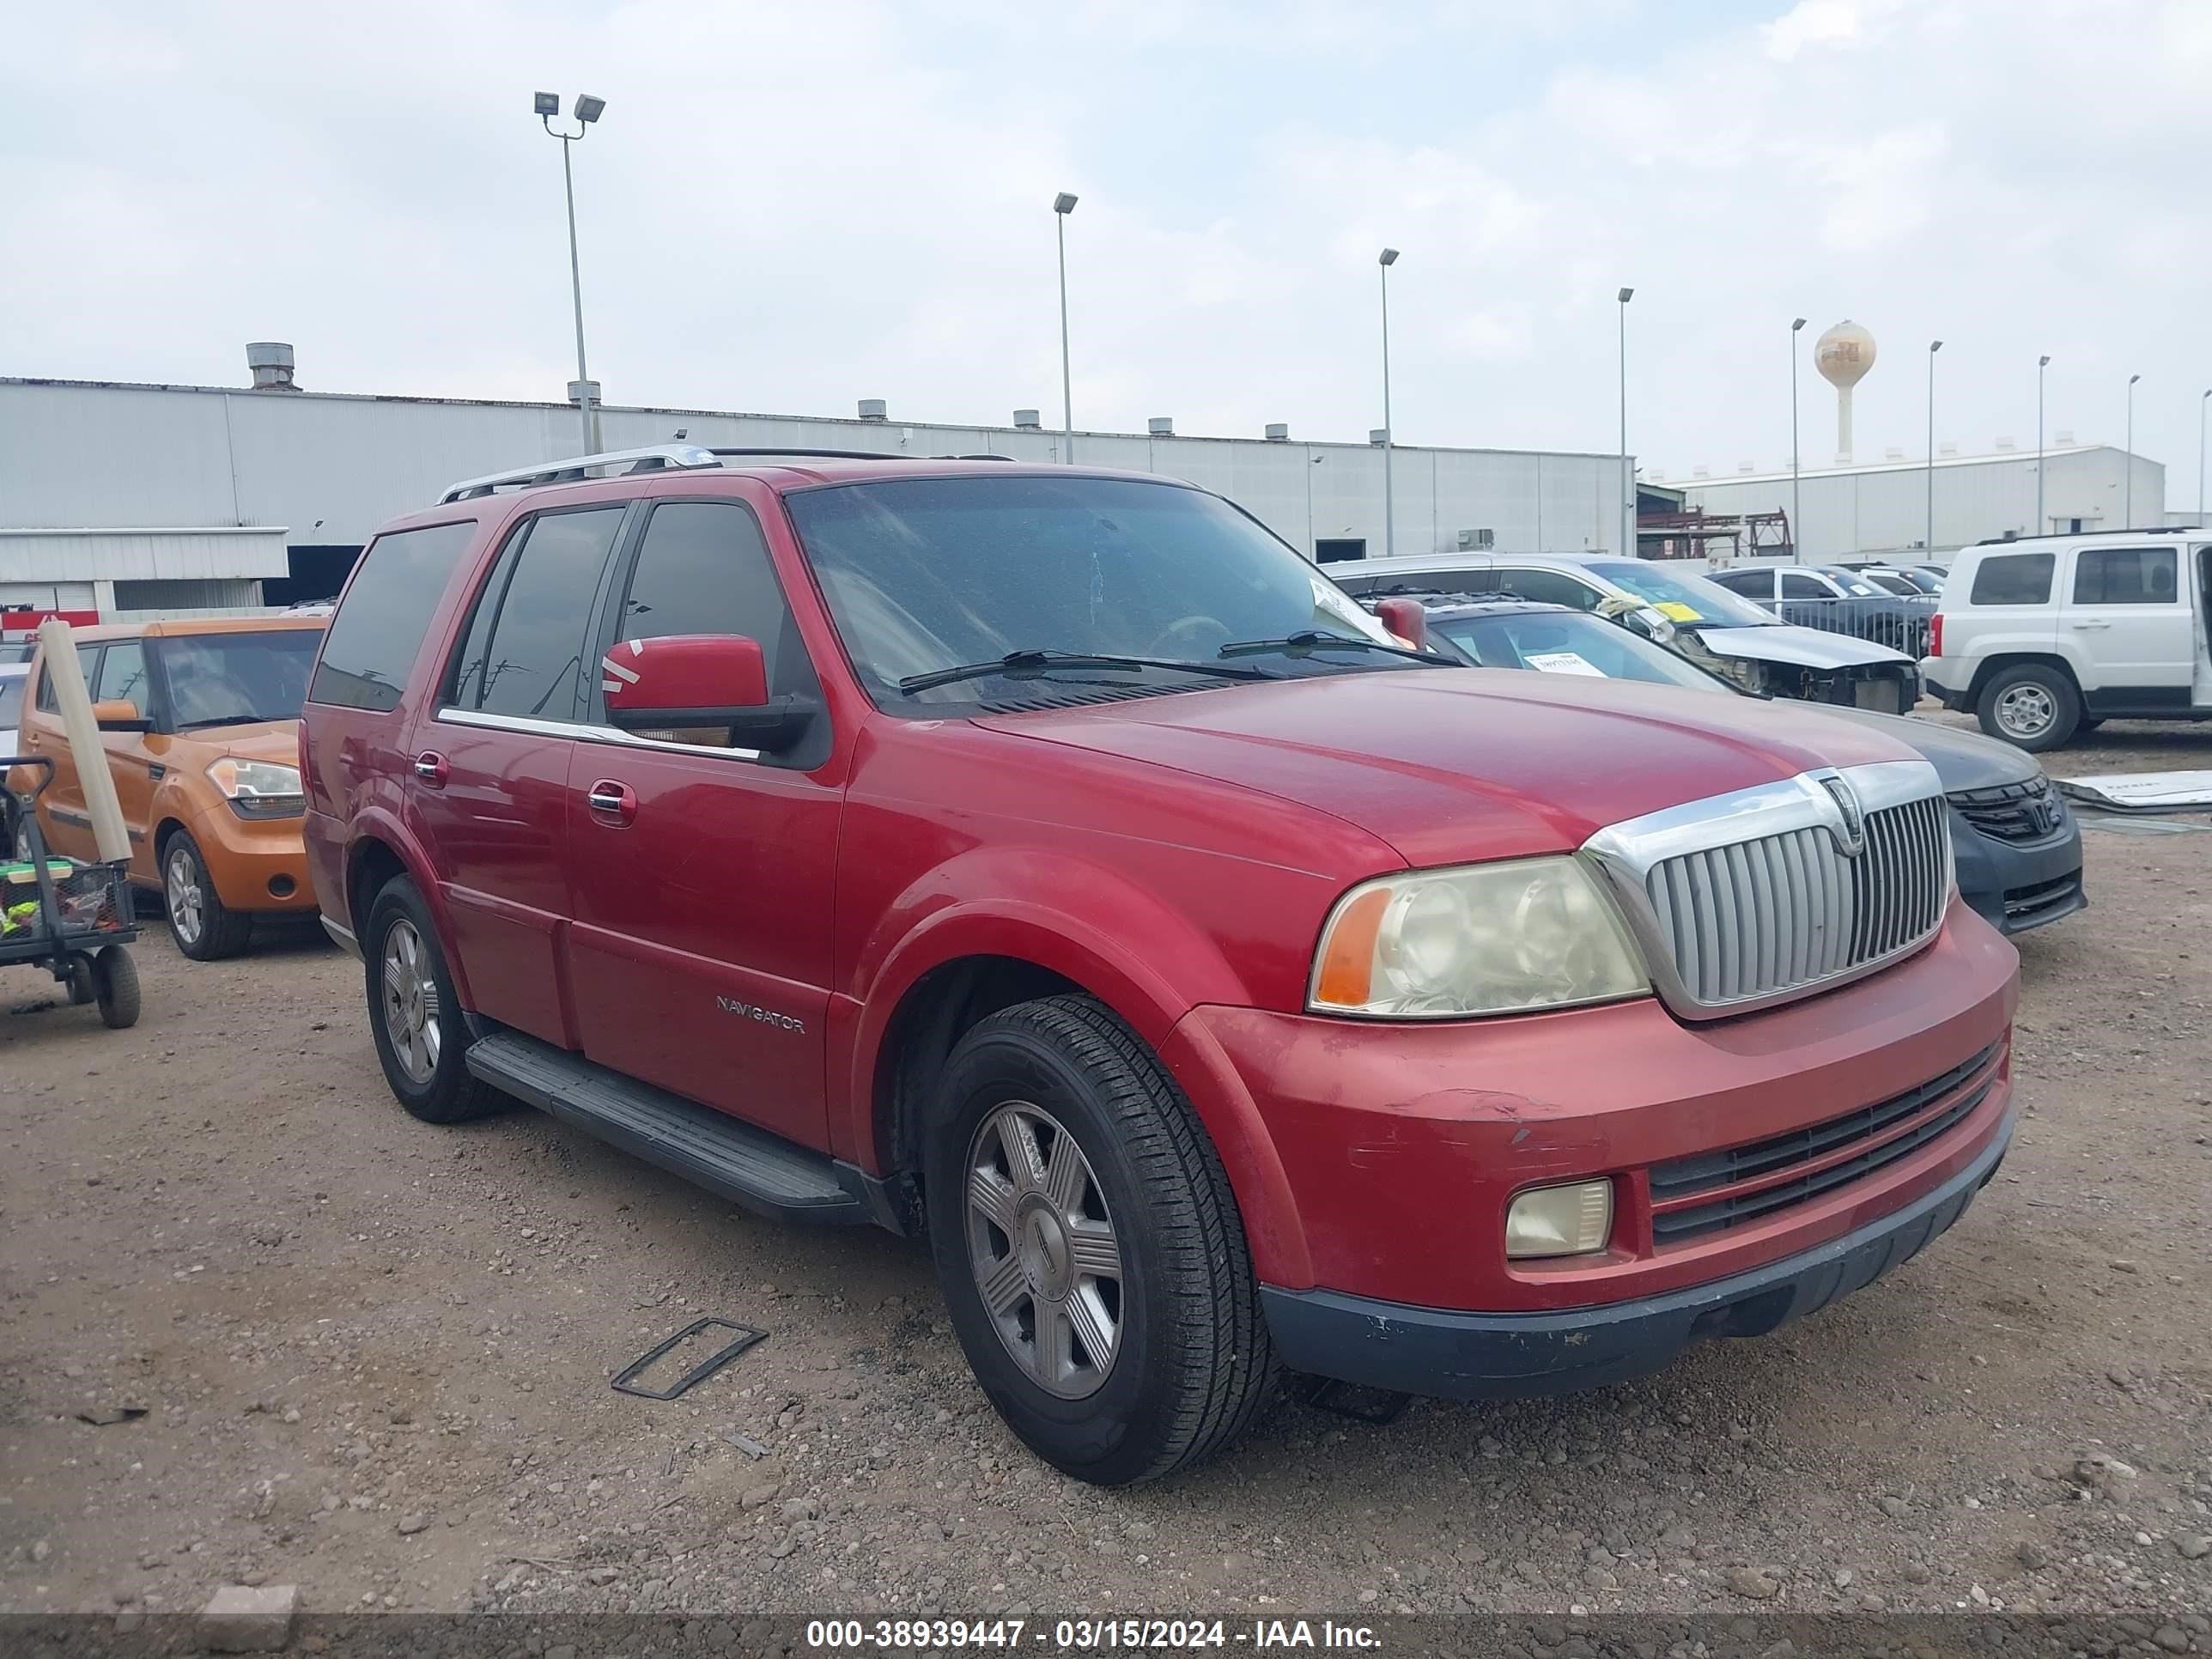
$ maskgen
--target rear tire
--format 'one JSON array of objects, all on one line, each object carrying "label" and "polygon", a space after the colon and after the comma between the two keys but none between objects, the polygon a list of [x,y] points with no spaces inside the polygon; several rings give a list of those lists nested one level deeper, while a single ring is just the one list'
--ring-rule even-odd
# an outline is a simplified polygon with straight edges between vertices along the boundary
[{"label": "rear tire", "polygon": [[135,1024],[142,1009],[141,985],[135,963],[124,947],[111,945],[100,951],[93,959],[92,975],[94,994],[101,1020],[111,1029],[126,1029]]},{"label": "rear tire", "polygon": [[2063,745],[2075,733],[2081,715],[2081,697],[2069,675],[2063,670],[2044,663],[2019,663],[1998,671],[1985,684],[1978,701],[1978,715],[1984,732],[2028,752],[2039,753]]},{"label": "rear tire", "polygon": [[980,1383],[1012,1429],[1037,1455],[1073,1478],[1115,1486],[1163,1475],[1206,1459],[1242,1434],[1268,1396],[1275,1365],[1239,1212],[1219,1160],[1189,1103],[1149,1051],[1100,1004],[1071,995],[1020,1004],[982,1020],[961,1040],[946,1063],[925,1147],[925,1196],[933,1253],[954,1328]]},{"label": "rear tire", "polygon": [[507,1097],[468,1073],[465,1059],[468,1041],[461,1009],[432,917],[416,884],[403,874],[389,880],[372,901],[362,940],[365,965],[365,988],[372,1032],[380,1061],[392,1094],[412,1115],[431,1123],[453,1124],[494,1113],[507,1104]]},{"label": "rear tire", "polygon": [[252,915],[226,908],[217,893],[204,857],[190,833],[179,829],[163,848],[161,869],[164,899],[171,936],[182,954],[204,963],[234,956],[245,948],[252,934]]}]

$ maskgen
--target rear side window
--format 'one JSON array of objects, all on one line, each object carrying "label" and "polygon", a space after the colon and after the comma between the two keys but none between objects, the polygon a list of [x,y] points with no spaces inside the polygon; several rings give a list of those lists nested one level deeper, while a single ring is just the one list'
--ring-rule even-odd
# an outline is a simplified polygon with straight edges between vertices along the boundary
[{"label": "rear side window", "polygon": [[2171,604],[2178,602],[2177,553],[2170,547],[2083,549],[2077,554],[2072,602],[2077,605]]},{"label": "rear side window", "polygon": [[[89,695],[97,697],[94,689],[98,673],[102,645],[96,643],[76,647],[81,671]],[[50,668],[41,667],[40,684],[36,707],[41,713],[59,713],[54,679]]]},{"label": "rear side window", "polygon": [[[587,630],[602,574],[628,507],[618,505],[536,516],[511,536],[477,601],[455,672],[451,706],[482,713],[574,723],[587,718],[596,661],[587,662]],[[673,626],[665,631],[697,631]]]},{"label": "rear side window", "polygon": [[397,706],[453,568],[473,538],[477,526],[472,520],[383,535],[370,544],[332,622],[307,696],[313,702],[386,713]]},{"label": "rear side window", "polygon": [[2056,556],[2049,552],[1989,556],[1976,568],[1969,603],[1977,605],[2042,605],[2050,602]]},{"label": "rear side window", "polygon": [[21,675],[0,677],[0,729],[12,729],[19,726],[23,703],[23,694],[27,678]]},{"label": "rear side window", "polygon": [[1755,599],[1768,599],[1773,597],[1774,573],[1765,570],[1724,571],[1711,573],[1711,580],[1741,595]]},{"label": "rear side window", "polygon": [[1583,611],[1595,610],[1603,597],[1584,582],[1558,571],[1500,568],[1486,576],[1459,579],[1453,586],[1465,592],[1505,591],[1531,600],[1562,605]]},{"label": "rear side window", "polygon": [[134,703],[143,714],[149,703],[143,641],[128,640],[113,642],[106,648],[97,684],[88,688],[94,702],[125,700]]}]

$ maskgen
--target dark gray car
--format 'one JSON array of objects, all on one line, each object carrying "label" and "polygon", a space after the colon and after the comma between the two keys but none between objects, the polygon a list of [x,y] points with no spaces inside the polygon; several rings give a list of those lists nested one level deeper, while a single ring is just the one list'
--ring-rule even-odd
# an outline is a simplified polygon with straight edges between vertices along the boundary
[{"label": "dark gray car", "polygon": [[[2086,907],[2080,830],[2067,805],[2033,756],[1981,735],[1910,717],[1829,705],[1821,713],[1881,729],[1917,750],[1935,767],[1946,794],[1959,888],[1967,904],[2001,931],[2012,934],[2060,919]],[[1617,624],[1566,607],[1509,599],[1470,600],[1455,594],[1421,597],[1432,647],[1474,665],[1586,675],[1674,684],[1719,694],[1746,696],[1740,689]]]}]

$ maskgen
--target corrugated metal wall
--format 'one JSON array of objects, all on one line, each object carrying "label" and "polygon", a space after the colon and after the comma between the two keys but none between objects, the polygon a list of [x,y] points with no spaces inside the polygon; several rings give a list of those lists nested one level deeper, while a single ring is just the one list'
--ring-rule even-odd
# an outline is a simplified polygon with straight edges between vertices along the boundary
[{"label": "corrugated metal wall", "polygon": [[[282,525],[293,544],[358,544],[384,520],[429,505],[454,480],[576,454],[580,424],[573,408],[550,404],[475,404],[205,389],[0,380],[0,526]],[[1398,552],[1453,547],[1462,530],[1489,529],[1501,550],[1614,550],[1620,539],[1620,464],[1617,456],[1399,447],[1393,462]],[[1370,446],[1078,433],[1078,461],[1177,477],[1229,495],[1309,554],[1316,539],[1361,538],[1371,555],[1383,551],[1383,455]],[[612,408],[602,413],[602,443],[610,450],[668,441],[680,427],[692,444],[761,447],[784,444],[913,453],[993,453],[1041,462],[1061,458],[1058,432]]]},{"label": "corrugated metal wall", "polygon": [[[1861,471],[1806,471],[1801,479],[1803,523],[1796,527],[1802,561],[1809,562],[1920,549],[1928,536],[1929,471],[1910,464]],[[2029,451],[1939,460],[1934,471],[1934,546],[1941,553],[1988,538],[2037,533],[2036,455]],[[2126,484],[2130,457],[2111,446],[2083,446],[2045,453],[2043,528],[2069,528],[2077,517],[2083,530],[2129,527]],[[1792,480],[1785,474],[1750,478],[1699,480],[1682,484],[1689,506],[1719,514],[1792,510]],[[2164,520],[2165,467],[2139,455],[2133,458],[2133,526],[2157,525]]]}]

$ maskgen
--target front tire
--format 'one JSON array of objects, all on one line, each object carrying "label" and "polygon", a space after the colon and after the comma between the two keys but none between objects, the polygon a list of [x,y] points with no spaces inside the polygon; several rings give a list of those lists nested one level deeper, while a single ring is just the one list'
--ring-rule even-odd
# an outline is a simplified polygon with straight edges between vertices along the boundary
[{"label": "front tire", "polygon": [[228,908],[218,895],[200,850],[190,833],[180,830],[173,835],[162,851],[163,892],[170,934],[181,953],[196,961],[213,961],[237,955],[246,945],[252,932],[252,915]]},{"label": "front tire", "polygon": [[389,1087],[405,1109],[422,1121],[440,1124],[458,1123],[501,1109],[506,1098],[468,1072],[465,1057],[468,1041],[453,981],[427,904],[410,878],[397,875],[379,891],[369,908],[368,925],[362,936],[366,992],[374,1041]]},{"label": "front tire", "polygon": [[1024,1003],[981,1021],[947,1060],[925,1150],[925,1194],[933,1253],[954,1328],[980,1383],[1012,1429],[1034,1452],[1069,1475],[1105,1486],[1154,1478],[1195,1463],[1226,1446],[1251,1423],[1271,1388],[1275,1369],[1241,1219],[1220,1162],[1189,1103],[1144,1045],[1095,1000],[1071,995]]},{"label": "front tire", "polygon": [[2044,663],[2019,663],[1997,672],[1985,684],[1978,702],[1978,717],[1984,732],[2031,753],[2040,753],[2063,745],[2075,734],[2081,713],[2080,695],[2067,672]]}]

